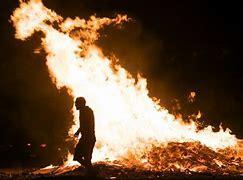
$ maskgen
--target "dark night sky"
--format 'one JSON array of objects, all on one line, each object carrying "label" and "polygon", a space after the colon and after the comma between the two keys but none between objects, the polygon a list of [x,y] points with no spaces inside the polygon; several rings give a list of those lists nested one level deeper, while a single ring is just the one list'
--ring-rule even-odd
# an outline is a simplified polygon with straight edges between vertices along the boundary
[{"label": "dark night sky", "polygon": [[[229,127],[239,138],[243,138],[242,113],[243,102],[242,85],[243,81],[242,50],[242,32],[243,14],[241,3],[224,3],[220,1],[176,1],[142,0],[138,1],[130,0],[71,0],[67,1],[55,0],[44,1],[45,5],[65,17],[69,16],[73,17],[77,16],[86,17],[92,15],[113,17],[117,13],[125,13],[134,20],[124,25],[119,29],[109,27],[103,31],[104,36],[97,42],[104,50],[107,55],[114,53],[120,60],[121,64],[134,74],[140,72],[147,78],[151,96],[160,97],[163,105],[171,110],[171,101],[175,98],[181,102],[184,114],[201,109],[205,124],[212,124],[217,127],[222,121],[223,127]],[[72,117],[69,112],[73,102],[64,89],[58,91],[50,81],[44,60],[45,54],[37,55],[32,51],[40,46],[39,33],[25,42],[14,39],[14,30],[8,20],[12,11],[18,6],[18,1],[11,0],[0,3],[0,40],[0,82],[1,86],[0,91],[1,96],[0,107],[0,160],[0,166],[9,161],[16,165],[25,165],[29,163],[44,164],[60,160],[63,153],[66,149],[65,137],[70,126]],[[186,102],[187,95],[192,90],[197,92],[197,101],[192,105]],[[43,143],[47,144],[46,148],[42,149],[38,146]],[[31,150],[26,147],[26,143],[32,143]],[[60,156],[58,160],[56,153]]]}]

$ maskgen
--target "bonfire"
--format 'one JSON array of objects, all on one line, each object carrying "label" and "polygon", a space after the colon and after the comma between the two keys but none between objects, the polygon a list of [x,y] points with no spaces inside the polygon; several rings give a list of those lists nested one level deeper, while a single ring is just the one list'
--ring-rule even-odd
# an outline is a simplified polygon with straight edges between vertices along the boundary
[{"label": "bonfire", "polygon": [[[68,91],[69,95],[74,99],[79,96],[85,97],[87,103],[94,111],[96,122],[96,132],[97,142],[94,150],[93,159],[94,163],[118,164],[124,167],[156,171],[197,172],[206,172],[226,174],[229,173],[243,174],[242,151],[242,141],[234,136],[229,129],[224,130],[221,127],[218,132],[214,132],[211,125],[199,130],[197,122],[192,120],[186,122],[172,114],[160,104],[159,99],[150,97],[147,87],[147,80],[139,74],[135,78],[123,67],[119,63],[118,59],[111,58],[103,54],[102,49],[95,44],[101,35],[99,30],[108,26],[112,26],[121,25],[130,20],[128,16],[119,14],[113,18],[92,16],[88,19],[84,19],[79,17],[65,19],[53,11],[44,6],[41,0],[30,0],[26,2],[21,1],[19,6],[13,13],[11,17],[11,21],[16,31],[15,37],[20,40],[24,41],[28,39],[36,32],[42,32],[41,44],[46,56],[45,61],[49,72],[50,78],[58,89],[65,87]],[[79,166],[78,162],[73,161],[72,153],[69,153],[66,160],[62,166],[49,166],[33,173],[54,173],[58,174],[73,170]],[[79,126],[78,115],[73,106],[73,125],[69,131],[69,139],[72,139],[75,132]],[[193,92],[189,101],[193,101],[194,94]]]}]

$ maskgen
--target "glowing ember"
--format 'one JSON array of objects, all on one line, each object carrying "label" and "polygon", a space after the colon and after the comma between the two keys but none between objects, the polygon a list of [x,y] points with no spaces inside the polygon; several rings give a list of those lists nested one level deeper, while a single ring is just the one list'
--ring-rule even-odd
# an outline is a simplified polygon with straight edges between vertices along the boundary
[{"label": "glowing ember", "polygon": [[194,91],[190,92],[189,96],[188,97],[188,101],[192,103],[193,102],[195,101],[196,93],[197,92],[192,92]]},{"label": "glowing ember", "polygon": [[200,119],[202,116],[201,112],[199,111],[197,115],[196,116],[197,119]]},{"label": "glowing ember", "polygon": [[[205,171],[204,165],[197,166],[186,162],[170,161],[169,156],[173,156],[173,147],[178,147],[177,155],[179,156],[181,151],[188,151],[195,148],[204,152],[213,152],[218,155],[220,150],[228,148],[237,150],[237,138],[231,134],[229,129],[223,130],[222,128],[217,132],[213,132],[212,127],[209,126],[201,130],[197,130],[197,124],[192,121],[186,124],[182,121],[177,119],[164,108],[159,105],[159,100],[154,100],[148,96],[148,92],[146,79],[139,75],[135,78],[121,66],[103,55],[101,49],[93,43],[100,37],[98,30],[110,24],[119,24],[128,20],[127,16],[119,15],[113,19],[91,16],[89,20],[82,19],[78,17],[74,19],[69,18],[64,19],[53,11],[45,7],[40,0],[32,0],[25,2],[20,1],[20,7],[16,9],[11,17],[11,19],[16,30],[16,39],[25,40],[38,31],[43,32],[42,42],[42,46],[46,53],[46,63],[52,80],[58,88],[67,87],[70,95],[74,98],[81,96],[85,97],[87,103],[94,111],[96,122],[96,133],[97,141],[93,157],[93,161],[121,161],[127,164],[141,164],[145,167],[163,167],[158,165],[164,161],[172,163],[167,167],[173,167],[183,170],[187,168],[196,171]],[[76,131],[79,126],[78,115],[74,109],[74,126],[69,130],[70,137]],[[67,162],[61,168],[69,166],[77,167],[78,163],[72,161],[72,155],[69,153]],[[163,149],[168,143],[168,160],[158,153],[167,150]],[[228,163],[219,158],[215,158],[215,163],[221,166]],[[192,100],[196,96],[195,92],[191,92],[190,97]],[[160,162],[154,160],[159,157],[162,158]],[[156,152],[155,149],[157,146],[158,154],[152,154]],[[191,150],[193,155],[196,150]],[[169,142],[175,142],[172,146]],[[202,114],[198,114],[199,119]]]},{"label": "glowing ember", "polygon": [[44,144],[40,144],[41,149],[42,148],[44,148],[48,145]]}]

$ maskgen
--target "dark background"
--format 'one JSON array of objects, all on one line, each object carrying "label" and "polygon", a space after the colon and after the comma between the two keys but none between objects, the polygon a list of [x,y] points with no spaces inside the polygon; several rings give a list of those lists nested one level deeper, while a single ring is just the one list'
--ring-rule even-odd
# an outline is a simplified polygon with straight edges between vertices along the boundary
[{"label": "dark background", "polygon": [[[107,55],[114,54],[120,59],[120,63],[134,75],[139,72],[148,79],[148,87],[151,95],[161,99],[161,104],[172,111],[174,99],[179,100],[182,107],[180,111],[187,115],[200,109],[203,114],[202,120],[204,125],[211,124],[217,128],[221,122],[224,128],[229,127],[238,138],[243,138],[242,113],[243,98],[241,85],[243,80],[242,53],[242,8],[241,4],[218,1],[199,0],[195,1],[123,0],[70,0],[66,1],[54,0],[48,0],[43,3],[64,17],[73,17],[78,16],[87,18],[91,15],[114,17],[115,13],[125,13],[133,20],[119,28],[109,27],[103,30],[103,35],[97,44],[101,46]],[[54,162],[61,162],[68,148],[65,139],[68,130],[72,123],[72,116],[70,112],[72,105],[72,98],[68,96],[65,89],[59,90],[51,83],[45,64],[45,54],[36,55],[32,52],[40,46],[39,33],[25,42],[14,39],[14,30],[9,20],[11,13],[18,5],[18,1],[1,1],[0,10],[0,96],[0,167],[12,166],[47,165]],[[191,104],[186,101],[189,91],[195,91],[197,95],[195,103]],[[46,144],[46,147],[41,147],[41,144]]]}]

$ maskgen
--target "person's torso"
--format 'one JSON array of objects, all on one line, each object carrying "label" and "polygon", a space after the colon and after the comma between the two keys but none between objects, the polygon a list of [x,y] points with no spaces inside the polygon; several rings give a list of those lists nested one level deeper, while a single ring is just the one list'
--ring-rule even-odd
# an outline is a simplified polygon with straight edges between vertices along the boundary
[{"label": "person's torso", "polygon": [[95,129],[94,125],[95,127],[94,120],[94,116],[93,112],[90,107],[85,106],[84,108],[80,109],[79,119],[80,121],[80,128],[82,136],[95,136],[94,127]]}]

